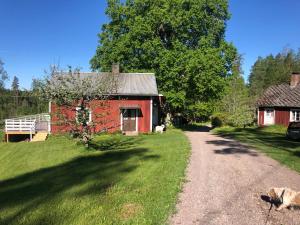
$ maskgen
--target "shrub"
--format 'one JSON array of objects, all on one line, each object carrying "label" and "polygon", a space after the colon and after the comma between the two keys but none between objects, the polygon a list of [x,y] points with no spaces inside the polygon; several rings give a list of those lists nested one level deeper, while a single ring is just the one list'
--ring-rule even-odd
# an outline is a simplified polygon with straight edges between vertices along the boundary
[{"label": "shrub", "polygon": [[215,127],[220,127],[224,124],[223,123],[222,119],[218,116],[212,116],[211,121],[212,126]]}]

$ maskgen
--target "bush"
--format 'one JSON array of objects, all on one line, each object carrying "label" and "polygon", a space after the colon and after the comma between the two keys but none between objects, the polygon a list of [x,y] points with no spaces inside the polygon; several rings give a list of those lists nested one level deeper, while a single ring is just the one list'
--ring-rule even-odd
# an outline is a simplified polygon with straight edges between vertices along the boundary
[{"label": "bush", "polygon": [[223,124],[223,122],[221,118],[217,116],[213,116],[211,120],[211,123],[213,127],[221,127]]}]

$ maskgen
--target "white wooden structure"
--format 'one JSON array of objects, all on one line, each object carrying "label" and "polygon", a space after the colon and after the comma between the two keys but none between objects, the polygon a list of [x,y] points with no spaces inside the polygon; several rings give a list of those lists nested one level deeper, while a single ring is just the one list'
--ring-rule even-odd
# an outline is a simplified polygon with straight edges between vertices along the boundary
[{"label": "white wooden structure", "polygon": [[9,119],[5,119],[5,128],[6,140],[9,141],[9,135],[28,134],[30,135],[30,141],[32,140],[33,134],[34,136],[37,132],[42,131],[50,133],[51,129],[50,120],[50,115],[46,113],[42,114],[32,115],[27,116]]}]

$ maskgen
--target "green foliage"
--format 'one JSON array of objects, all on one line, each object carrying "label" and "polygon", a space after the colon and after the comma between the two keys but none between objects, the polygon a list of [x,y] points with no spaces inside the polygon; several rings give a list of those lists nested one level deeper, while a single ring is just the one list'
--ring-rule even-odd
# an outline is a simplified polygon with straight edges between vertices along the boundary
[{"label": "green foliage", "polygon": [[213,113],[215,103],[211,101],[212,102],[199,102],[188,105],[187,110],[184,112],[189,121],[193,121],[198,122],[203,121],[207,121],[209,120],[209,116]]},{"label": "green foliage", "polygon": [[251,95],[256,98],[262,95],[262,94],[269,86],[284,83],[290,83],[290,77],[292,72],[300,72],[300,48],[296,54],[294,50],[287,50],[284,52],[278,54],[274,57],[272,54],[264,58],[260,56],[252,67],[251,73],[249,78],[250,92]]},{"label": "green foliage", "polygon": [[212,127],[222,127],[224,122],[222,121],[226,120],[224,118],[224,114],[218,113],[220,114],[216,114],[211,117],[211,123]]},{"label": "green foliage", "polygon": [[9,90],[0,90],[0,127],[3,126],[5,118],[6,119],[21,116],[27,115],[31,115],[35,114],[48,112],[48,102],[43,100],[38,96],[34,95],[32,91],[18,91],[17,95],[16,92]]},{"label": "green foliage", "polygon": [[19,81],[18,77],[14,76],[11,87],[11,90],[15,92],[16,94],[19,90]]},{"label": "green foliage", "polygon": [[233,68],[233,75],[227,80],[228,84],[225,90],[224,95],[219,104],[218,109],[219,115],[223,114],[222,115],[222,122],[225,124],[237,127],[241,127],[249,125],[253,123],[254,117],[255,108],[251,98],[250,98],[248,89],[244,82],[243,78],[240,74],[242,73],[241,68],[241,64],[242,60],[241,56],[236,58]]},{"label": "green foliage", "polygon": [[[208,103],[220,98],[224,89],[226,77],[230,75],[233,60],[236,54],[236,50],[233,45],[226,42],[224,38],[226,22],[229,18],[228,5],[227,0],[214,0],[210,1],[202,0],[177,0],[171,1],[159,0],[155,1],[149,0],[128,0],[124,2],[116,0],[109,0],[106,12],[110,20],[107,24],[103,25],[99,38],[99,45],[95,55],[91,60],[91,67],[95,70],[110,70],[112,63],[119,62],[123,71],[130,72],[136,71],[155,72],[160,92],[165,95],[170,106],[168,110],[172,113],[183,112],[190,114],[190,108],[203,108]],[[191,117],[208,117],[211,109],[206,109],[197,115]]]},{"label": "green foliage", "polygon": [[19,82],[18,77],[14,76],[12,84],[12,90],[7,90],[4,86],[5,82],[8,78],[8,75],[4,68],[4,64],[0,59],[0,127],[4,126],[4,119],[6,119],[19,116],[30,115],[39,113],[43,113],[48,111],[48,102],[42,101],[37,94],[36,96],[32,91],[23,90],[19,90]]},{"label": "green foliage", "polygon": [[1,89],[3,90],[5,86],[4,87],[5,82],[8,78],[8,75],[4,67],[4,64],[1,60],[0,58],[0,91]]},{"label": "green foliage", "polygon": [[[109,122],[109,120],[104,118],[108,112],[104,109],[108,107],[107,100],[116,93],[117,88],[117,84],[115,76],[105,76],[98,78],[87,76],[81,76],[79,68],[73,69],[70,67],[67,73],[64,72],[56,66],[51,66],[50,71],[47,75],[44,81],[37,81],[34,83],[39,91],[46,100],[50,101],[58,106],[56,110],[51,113],[60,121],[56,122],[68,128],[73,135],[80,137],[82,141],[88,148],[92,137],[92,133],[96,124],[101,124],[104,129]],[[89,119],[89,110],[93,111],[97,109],[104,112],[94,116],[94,120],[90,123]],[[70,112],[75,114],[78,116],[70,116]]]},{"label": "green foliage", "polygon": [[1,225],[37,224],[83,225],[90,224],[137,224],[141,225],[158,224],[166,224],[170,214],[174,210],[184,177],[190,149],[186,136],[179,130],[169,130],[163,135],[143,135],[136,137],[129,137],[121,135],[114,136],[106,135],[96,137],[93,141],[95,150],[85,150],[81,145],[77,145],[75,141],[62,136],[50,136],[46,142],[34,143],[0,143],[0,178],[1,182],[0,189]]}]

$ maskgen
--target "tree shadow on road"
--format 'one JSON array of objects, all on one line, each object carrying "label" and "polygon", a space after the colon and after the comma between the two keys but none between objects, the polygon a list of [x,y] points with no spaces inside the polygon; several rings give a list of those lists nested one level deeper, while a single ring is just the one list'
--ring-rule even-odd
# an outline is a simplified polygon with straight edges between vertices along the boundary
[{"label": "tree shadow on road", "polygon": [[250,148],[239,143],[234,141],[224,140],[214,140],[210,141],[206,141],[207,144],[210,144],[216,146],[220,146],[224,148],[215,150],[213,151],[217,154],[229,155],[230,154],[247,154],[251,156],[256,156],[258,155],[256,151],[250,149]]},{"label": "tree shadow on road", "polygon": [[175,127],[184,131],[193,132],[209,132],[213,129],[209,126],[204,125],[190,124],[186,124],[188,125],[177,126]]}]

